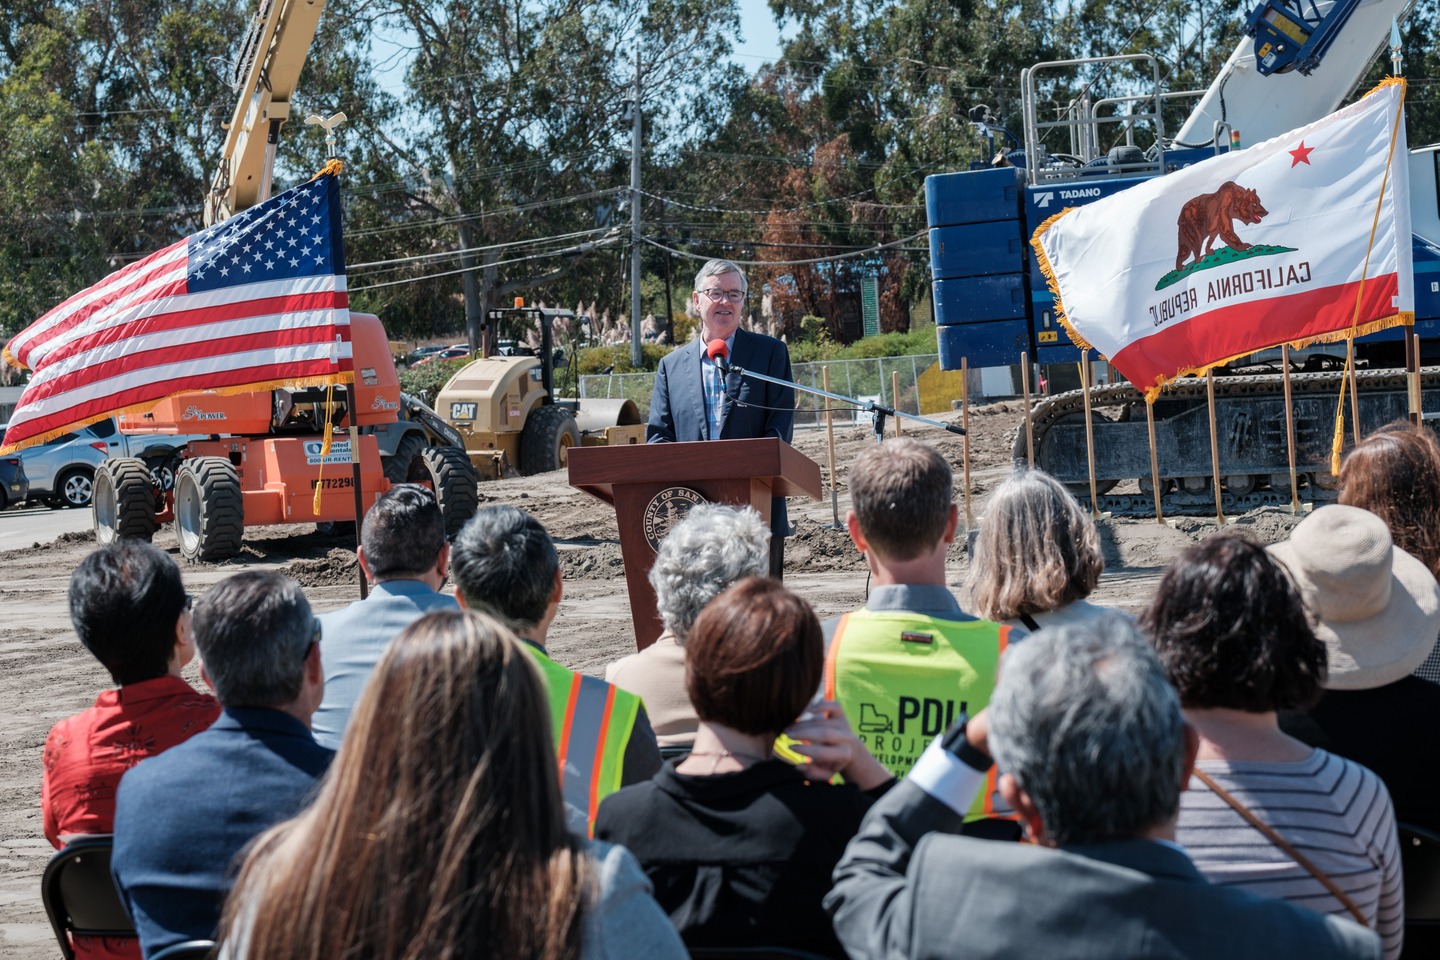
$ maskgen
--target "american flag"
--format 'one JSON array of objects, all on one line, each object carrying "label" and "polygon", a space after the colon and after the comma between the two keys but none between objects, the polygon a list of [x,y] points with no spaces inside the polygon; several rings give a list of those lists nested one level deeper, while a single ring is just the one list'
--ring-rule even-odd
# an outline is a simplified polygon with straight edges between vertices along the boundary
[{"label": "american flag", "polygon": [[4,350],[5,361],[34,372],[10,420],[0,453],[37,443],[123,411],[147,409],[158,401],[185,392],[341,382],[352,368],[337,176],[326,173],[140,260],[59,304],[11,340]]}]

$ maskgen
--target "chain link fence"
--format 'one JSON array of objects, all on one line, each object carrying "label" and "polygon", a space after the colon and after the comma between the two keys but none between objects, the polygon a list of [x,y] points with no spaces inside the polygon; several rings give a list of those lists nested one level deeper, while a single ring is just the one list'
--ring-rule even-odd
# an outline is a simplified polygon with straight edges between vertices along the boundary
[{"label": "chain link fence", "polygon": [[[938,360],[937,355],[918,355],[793,364],[793,381],[802,386],[824,390],[822,368],[829,368],[829,392],[863,401],[869,400],[912,414],[919,414],[918,376]],[[632,399],[640,408],[642,417],[648,417],[648,407],[654,381],[653,373],[587,375],[580,378],[580,399]],[[833,411],[838,421],[868,422],[869,414],[858,408],[797,390],[795,422],[797,426],[823,427],[827,404]],[[898,394],[895,388],[895,374],[898,374]]]}]

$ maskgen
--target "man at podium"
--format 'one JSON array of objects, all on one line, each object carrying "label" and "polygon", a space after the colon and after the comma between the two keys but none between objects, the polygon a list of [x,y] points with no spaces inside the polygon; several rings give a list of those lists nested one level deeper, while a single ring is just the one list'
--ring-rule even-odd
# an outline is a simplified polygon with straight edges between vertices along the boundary
[{"label": "man at podium", "polygon": [[[732,373],[723,377],[715,358],[728,359],[729,365],[790,382],[791,368],[787,346],[778,339],[740,329],[749,289],[741,269],[729,260],[709,260],[698,272],[688,312],[701,321],[697,338],[667,355],[659,364],[651,400],[647,432],[648,443],[775,437],[789,443],[793,435],[794,389]],[[784,496],[772,499],[770,561],[772,576],[782,575],[784,542],[789,526]]]}]

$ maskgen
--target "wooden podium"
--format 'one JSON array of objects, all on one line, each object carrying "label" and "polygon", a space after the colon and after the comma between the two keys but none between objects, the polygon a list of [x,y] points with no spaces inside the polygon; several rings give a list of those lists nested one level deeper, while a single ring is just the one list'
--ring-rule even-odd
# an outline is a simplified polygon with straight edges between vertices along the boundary
[{"label": "wooden podium", "polygon": [[611,446],[575,446],[568,451],[569,484],[615,506],[637,646],[642,649],[654,643],[664,628],[655,611],[655,596],[647,578],[659,543],[671,527],[696,503],[709,502],[752,506],[769,525],[772,496],[805,496],[821,499],[820,466],[778,438]]}]

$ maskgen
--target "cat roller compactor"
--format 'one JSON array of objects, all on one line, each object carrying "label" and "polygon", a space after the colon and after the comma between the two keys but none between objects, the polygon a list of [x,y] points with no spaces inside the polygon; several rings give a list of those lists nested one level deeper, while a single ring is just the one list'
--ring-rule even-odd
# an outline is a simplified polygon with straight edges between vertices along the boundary
[{"label": "cat roller compactor", "polygon": [[[1055,317],[1054,301],[1028,243],[1038,225],[1065,208],[1087,204],[1226,151],[1239,141],[1259,143],[1324,117],[1342,105],[1386,46],[1394,21],[1407,13],[1410,0],[1265,0],[1246,17],[1247,32],[1207,91],[1167,91],[1160,62],[1145,54],[1039,63],[1021,73],[1022,139],[1008,133],[985,106],[971,109],[973,125],[995,148],[995,164],[927,178],[926,197],[941,368],[1014,366],[1023,352],[1042,368],[1054,393],[1032,408],[1036,462],[1088,501],[1090,490],[1083,395],[1077,388],[1080,353]],[[1292,501],[1280,351],[1272,349],[1217,371],[1215,387],[1222,502],[1226,513]],[[1155,505],[1144,400],[1134,387],[1099,373],[1090,392],[1099,509],[1126,516],[1154,516]],[[1205,381],[1184,378],[1168,386],[1154,405],[1161,505],[1166,514],[1204,514],[1215,509]],[[1299,500],[1323,503],[1336,497],[1330,457],[1336,407],[1343,383],[1344,343],[1290,351]],[[1438,146],[1409,151],[1416,319],[1423,363],[1440,364],[1440,216],[1437,211]],[[1406,416],[1403,327],[1358,339],[1359,430],[1367,432]],[[1148,78],[1137,95],[1093,100],[1082,94],[1058,120],[1042,94],[1058,82],[1095,77],[1102,70],[1127,68]],[[1440,367],[1422,367],[1422,410],[1440,411]],[[1187,99],[1195,105],[1176,133],[1166,129],[1164,105]],[[1013,446],[1017,464],[1029,459],[1023,429]],[[1243,226],[1245,197],[1229,197]]]},{"label": "cat roller compactor", "polygon": [[[584,322],[568,310],[518,306],[488,312],[488,329],[496,334],[496,351],[463,367],[441,388],[434,407],[463,438],[463,447],[483,478],[498,479],[515,472],[527,476],[564,468],[568,463],[568,450],[575,445],[644,444],[645,426],[634,400],[576,400],[556,397],[555,368],[575,371],[574,354],[555,347],[553,331],[559,326],[577,333]],[[527,346],[527,336],[539,322],[539,347]]]}]

